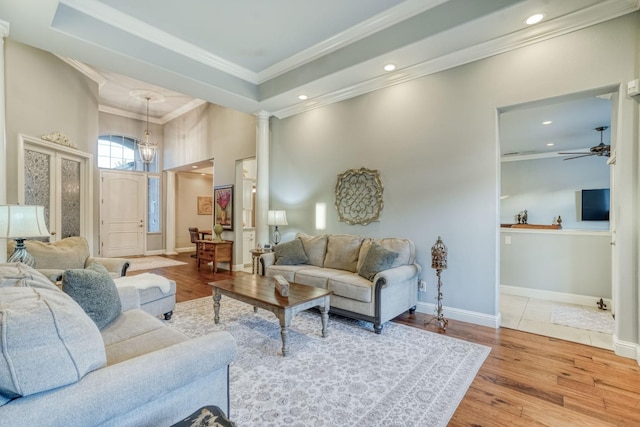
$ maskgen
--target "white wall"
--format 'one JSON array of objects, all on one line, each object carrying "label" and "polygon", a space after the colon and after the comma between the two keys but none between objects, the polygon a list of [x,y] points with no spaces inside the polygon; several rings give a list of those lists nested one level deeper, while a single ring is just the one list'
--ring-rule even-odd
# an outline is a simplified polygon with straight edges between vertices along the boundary
[{"label": "white wall", "polygon": [[563,229],[592,229],[609,230],[609,221],[584,221],[580,220],[581,206],[581,189],[610,188],[610,168],[607,162],[608,158],[593,157],[564,161],[560,157],[529,160],[502,162],[501,173],[501,196],[510,196],[501,200],[500,223],[515,223],[514,215],[527,208],[529,224],[551,224],[556,216],[561,216]]},{"label": "white wall", "polygon": [[[314,205],[323,201],[328,206],[327,233],[352,233],[378,237],[385,236],[408,237],[416,243],[417,257],[429,286],[427,295],[419,294],[420,301],[434,302],[435,296],[435,274],[430,268],[430,248],[440,235],[449,249],[449,269],[443,273],[445,306],[467,311],[497,316],[499,310],[497,294],[499,257],[498,236],[500,186],[497,114],[499,108],[552,97],[620,84],[635,77],[638,13],[477,62],[428,76],[282,120],[272,119],[271,177],[271,206],[287,209],[289,227],[282,227],[283,240],[291,239],[296,231],[314,233]],[[380,221],[365,227],[339,223],[333,206],[336,175],[359,166],[379,170],[384,184],[384,208]],[[621,99],[619,106],[626,112],[620,116],[619,125],[626,130],[619,149],[634,152],[632,134],[637,135],[628,113],[634,107],[631,100]],[[632,325],[622,333],[637,342],[637,298],[627,308]],[[627,190],[635,187],[631,164],[619,165]],[[625,259],[623,265],[630,273],[624,279],[637,287],[637,277]]]}]

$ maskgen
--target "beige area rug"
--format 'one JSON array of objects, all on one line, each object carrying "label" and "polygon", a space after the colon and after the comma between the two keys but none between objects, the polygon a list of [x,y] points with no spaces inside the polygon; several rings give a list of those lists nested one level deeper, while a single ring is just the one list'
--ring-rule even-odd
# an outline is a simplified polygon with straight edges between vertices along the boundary
[{"label": "beige area rug", "polygon": [[224,329],[234,336],[238,345],[238,357],[230,366],[231,421],[242,427],[335,427],[446,426],[490,351],[488,347],[387,321],[381,335],[374,334],[372,324],[330,315],[327,337],[322,339],[320,313],[312,310],[297,314],[289,331],[290,353],[286,358],[281,355],[280,327],[274,315],[264,309],[254,313],[252,306],[226,297],[221,299],[220,324],[214,324],[213,298],[207,297],[177,304],[172,319],[167,323],[193,337]]},{"label": "beige area rug", "polygon": [[146,256],[148,257],[132,258],[129,259],[130,265],[128,271],[146,270],[150,269],[167,267],[181,265],[186,265],[187,263],[166,258],[158,256]]},{"label": "beige area rug", "polygon": [[610,311],[600,311],[590,310],[579,307],[553,307],[551,315],[551,322],[557,324],[587,330],[609,334],[615,333],[615,321]]}]

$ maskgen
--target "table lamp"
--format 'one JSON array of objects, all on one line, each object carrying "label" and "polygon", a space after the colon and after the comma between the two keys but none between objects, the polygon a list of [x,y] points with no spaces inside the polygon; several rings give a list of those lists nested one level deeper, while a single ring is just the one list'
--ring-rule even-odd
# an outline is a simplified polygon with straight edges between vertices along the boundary
[{"label": "table lamp", "polygon": [[280,241],[281,237],[277,226],[284,225],[288,225],[286,217],[286,211],[282,210],[269,210],[268,212],[267,225],[276,226],[273,235],[273,242],[276,246]]},{"label": "table lamp", "polygon": [[33,237],[46,237],[50,235],[47,228],[44,217],[44,207],[32,205],[0,205],[0,238],[13,238],[16,242],[15,252],[8,258],[7,262],[20,262],[32,267],[36,264],[33,255],[29,254],[24,244],[25,239]]}]

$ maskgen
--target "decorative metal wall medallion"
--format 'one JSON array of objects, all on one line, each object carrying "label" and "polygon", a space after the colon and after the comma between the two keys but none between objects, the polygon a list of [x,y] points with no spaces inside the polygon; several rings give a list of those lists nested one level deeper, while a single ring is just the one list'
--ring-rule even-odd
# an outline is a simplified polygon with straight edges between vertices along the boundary
[{"label": "decorative metal wall medallion", "polygon": [[335,204],[340,221],[345,222],[350,225],[360,224],[365,226],[371,222],[379,220],[380,213],[384,205],[382,196],[383,192],[383,185],[378,171],[362,168],[359,169],[351,169],[341,174],[339,174],[335,190],[336,199]]}]

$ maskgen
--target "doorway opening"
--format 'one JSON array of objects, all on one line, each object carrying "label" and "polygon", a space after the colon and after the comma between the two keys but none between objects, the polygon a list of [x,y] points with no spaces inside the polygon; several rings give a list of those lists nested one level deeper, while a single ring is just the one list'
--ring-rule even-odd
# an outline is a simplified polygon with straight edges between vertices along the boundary
[{"label": "doorway opening", "polygon": [[[500,177],[500,298],[501,326],[605,348],[613,349],[612,330],[594,327],[596,322],[576,324],[566,318],[568,314],[586,318],[602,314],[608,329],[614,327],[612,312],[599,309],[597,303],[601,300],[611,310],[614,292],[612,237],[616,220],[592,221],[585,218],[582,211],[582,190],[611,189],[612,198],[615,193],[609,157],[594,150],[600,144],[600,135],[595,128],[608,127],[602,138],[610,146],[612,108],[611,97],[615,87],[592,92],[576,94],[504,108],[499,111],[499,133],[501,160]],[[612,212],[615,203],[608,201]]]}]

